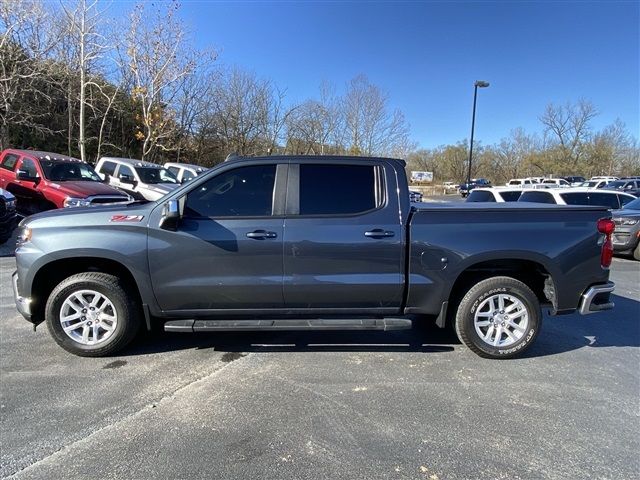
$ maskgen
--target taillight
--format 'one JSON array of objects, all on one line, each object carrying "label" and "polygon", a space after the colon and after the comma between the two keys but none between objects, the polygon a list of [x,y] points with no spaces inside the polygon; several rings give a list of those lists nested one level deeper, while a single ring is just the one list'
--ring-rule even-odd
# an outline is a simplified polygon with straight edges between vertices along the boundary
[{"label": "taillight", "polygon": [[604,234],[606,235],[610,235],[614,232],[615,226],[615,225],[614,221],[609,218],[603,218],[597,221],[597,228],[599,232]]},{"label": "taillight", "polygon": [[605,239],[602,245],[601,256],[601,265],[603,268],[607,268],[611,265],[613,257],[613,247],[611,239],[611,236],[615,229],[615,223],[609,218],[604,218],[597,221],[597,231],[605,235]]}]

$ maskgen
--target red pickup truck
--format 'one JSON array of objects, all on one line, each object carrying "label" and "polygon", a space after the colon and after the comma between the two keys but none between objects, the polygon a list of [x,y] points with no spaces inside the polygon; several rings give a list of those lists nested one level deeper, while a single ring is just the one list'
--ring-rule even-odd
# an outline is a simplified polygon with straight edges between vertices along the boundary
[{"label": "red pickup truck", "polygon": [[36,151],[7,149],[0,153],[0,187],[12,193],[17,198],[17,209],[21,214],[29,215],[42,211],[66,207],[90,206],[100,204],[125,203],[132,200],[129,195],[104,183],[89,164],[74,158],[53,153]]}]

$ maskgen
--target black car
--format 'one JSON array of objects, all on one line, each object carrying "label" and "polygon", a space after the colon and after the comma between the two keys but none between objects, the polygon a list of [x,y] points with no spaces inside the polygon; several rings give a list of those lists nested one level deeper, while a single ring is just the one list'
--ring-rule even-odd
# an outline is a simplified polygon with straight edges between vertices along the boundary
[{"label": "black car", "polygon": [[0,188],[0,244],[4,244],[11,236],[16,226],[16,199],[14,195],[7,191]]},{"label": "black car", "polygon": [[463,182],[460,184],[459,191],[462,197],[468,196],[471,191],[475,188],[484,188],[491,187],[491,183],[489,180],[482,178],[476,178],[478,179],[473,179],[469,182]]},{"label": "black car", "polygon": [[640,199],[637,199],[624,206],[621,210],[617,210],[612,213],[615,224],[615,229],[612,238],[613,248],[615,253],[626,254],[632,254],[636,260],[640,260]]},{"label": "black car", "polygon": [[622,191],[636,196],[640,196],[640,180],[630,179],[620,179],[622,180],[613,181],[607,184],[603,189],[609,190],[613,190]]}]

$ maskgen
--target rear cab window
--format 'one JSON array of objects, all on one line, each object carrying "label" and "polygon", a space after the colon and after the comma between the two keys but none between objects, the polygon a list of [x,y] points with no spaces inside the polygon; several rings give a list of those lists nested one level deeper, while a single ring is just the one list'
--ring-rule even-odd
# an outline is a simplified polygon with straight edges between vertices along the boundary
[{"label": "rear cab window", "polygon": [[589,205],[589,193],[583,192],[574,192],[570,193],[565,193],[561,194],[561,197],[567,205]]},{"label": "rear cab window", "polygon": [[466,202],[496,202],[494,195],[490,191],[473,190],[467,198]]},{"label": "rear cab window", "polygon": [[499,192],[499,194],[505,202],[517,202],[520,197],[522,193],[523,192],[517,191],[508,191],[506,192]]},{"label": "rear cab window", "polygon": [[380,207],[383,202],[382,173],[380,166],[372,165],[328,164],[300,164],[299,215],[351,215],[362,214]]}]

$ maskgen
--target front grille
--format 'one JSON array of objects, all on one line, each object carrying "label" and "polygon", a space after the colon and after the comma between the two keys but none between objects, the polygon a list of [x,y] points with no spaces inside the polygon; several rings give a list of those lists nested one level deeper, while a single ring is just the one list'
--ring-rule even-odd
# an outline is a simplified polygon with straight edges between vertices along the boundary
[{"label": "front grille", "polygon": [[119,203],[125,203],[129,201],[129,197],[119,196],[94,196],[88,198],[92,205],[104,204]]}]

